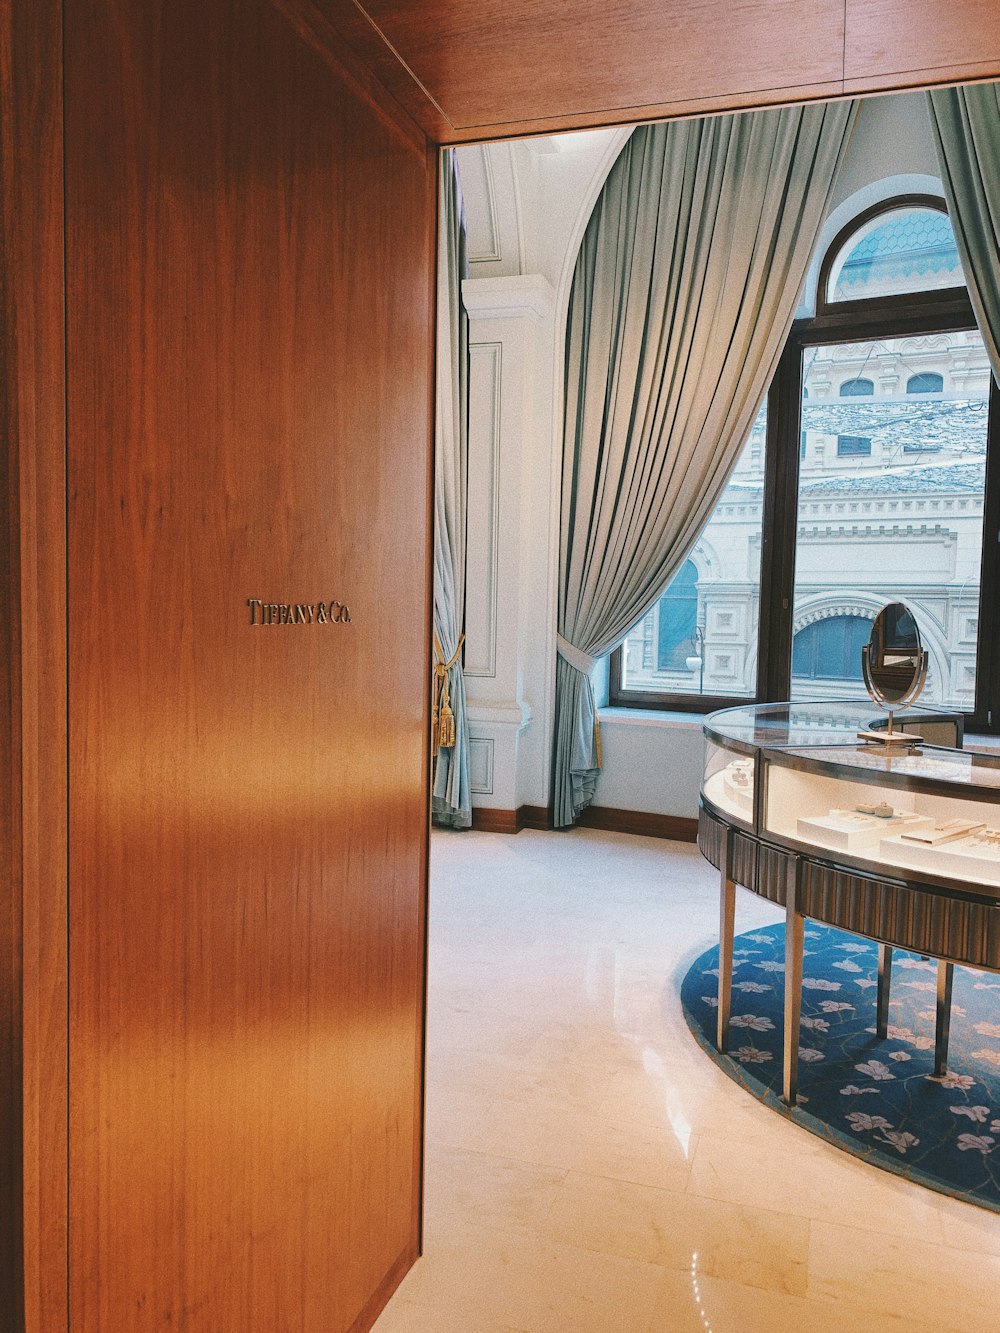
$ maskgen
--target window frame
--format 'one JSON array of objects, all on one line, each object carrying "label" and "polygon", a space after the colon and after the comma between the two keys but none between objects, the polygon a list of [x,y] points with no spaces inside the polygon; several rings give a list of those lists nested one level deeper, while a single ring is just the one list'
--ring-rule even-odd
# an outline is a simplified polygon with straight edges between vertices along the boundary
[{"label": "window frame", "polygon": [[[822,300],[831,265],[850,235],[879,215],[907,206],[927,206],[946,213],[943,200],[933,196],[897,196],[862,212],[833,238],[820,265],[816,315],[794,321],[768,392],[761,550],[756,689],[754,697],[671,693],[622,687],[623,648],[610,655],[609,700],[610,706],[703,714],[725,707],[788,700],[791,682],[795,544],[797,524],[803,366],[807,347],[979,329],[966,287],[831,303]],[[964,714],[966,729],[1000,735],[1000,644],[990,628],[1000,622],[1000,389],[993,374],[990,378],[975,699],[973,710]]]},{"label": "window frame", "polygon": [[886,302],[896,302],[919,305],[937,297],[967,297],[966,286],[865,298],[850,300],[828,301],[827,292],[831,270],[843,248],[854,234],[881,216],[900,211],[905,208],[922,208],[948,215],[946,203],[940,196],[915,193],[895,196],[864,209],[840,229],[828,246],[819,269],[816,292],[816,317],[829,314],[876,315]]}]

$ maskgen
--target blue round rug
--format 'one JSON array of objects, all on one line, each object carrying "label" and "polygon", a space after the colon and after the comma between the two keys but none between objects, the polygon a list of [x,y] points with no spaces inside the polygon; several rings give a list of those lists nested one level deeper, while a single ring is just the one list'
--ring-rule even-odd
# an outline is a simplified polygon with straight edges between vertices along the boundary
[{"label": "blue round rug", "polygon": [[932,1078],[937,964],[901,950],[894,951],[887,1041],[875,1037],[877,944],[811,921],[806,925],[799,1078],[799,1106],[792,1111],[781,1102],[784,927],[782,923],[739,935],[735,941],[729,1056],[721,1056],[716,1048],[718,946],[702,954],[686,972],[680,988],[686,1022],[703,1048],[730,1077],[759,1099],[816,1134],[879,1167],[1000,1213],[1000,975],[965,967],[955,967],[948,1073],[941,1079]]}]

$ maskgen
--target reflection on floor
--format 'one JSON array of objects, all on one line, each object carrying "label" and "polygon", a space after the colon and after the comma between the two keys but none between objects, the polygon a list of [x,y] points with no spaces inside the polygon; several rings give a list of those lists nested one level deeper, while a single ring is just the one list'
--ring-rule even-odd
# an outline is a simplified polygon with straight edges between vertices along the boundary
[{"label": "reflection on floor", "polygon": [[[704,1058],[685,1027],[675,992],[683,963],[717,937],[717,877],[691,846],[583,830],[565,834],[435,834],[432,847],[425,1252],[376,1325],[377,1333],[766,1333],[878,1333],[882,1330],[976,1333],[997,1328],[1000,1302],[1000,1218],[869,1168],[759,1106]],[[736,929],[776,919],[776,910],[741,892]]]}]

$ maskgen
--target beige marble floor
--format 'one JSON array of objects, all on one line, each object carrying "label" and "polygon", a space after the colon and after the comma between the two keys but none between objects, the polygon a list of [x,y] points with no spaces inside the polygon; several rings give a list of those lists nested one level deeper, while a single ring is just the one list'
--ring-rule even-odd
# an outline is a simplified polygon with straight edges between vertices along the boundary
[{"label": "beige marble floor", "polygon": [[[425,1252],[376,1324],[377,1333],[720,1333],[852,1333],[856,1330],[975,1333],[1000,1330],[1000,1217],[921,1189],[855,1160],[759,1106],[706,1060],[687,1032],[676,996],[677,970],[716,934],[717,879],[692,846],[581,830],[566,834],[436,834],[432,845]],[[737,929],[775,918],[775,910],[740,891]]]}]

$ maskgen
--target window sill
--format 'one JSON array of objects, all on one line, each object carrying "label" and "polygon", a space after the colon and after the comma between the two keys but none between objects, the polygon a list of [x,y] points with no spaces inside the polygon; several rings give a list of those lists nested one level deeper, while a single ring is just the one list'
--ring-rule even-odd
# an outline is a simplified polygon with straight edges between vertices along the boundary
[{"label": "window sill", "polygon": [[976,751],[983,751],[989,753],[995,753],[1000,752],[1000,736],[966,733],[964,737],[964,744],[963,748]]},{"label": "window sill", "polygon": [[696,731],[701,730],[705,714],[682,711],[619,707],[604,707],[598,709],[598,715],[601,726],[610,726],[668,728]]}]

